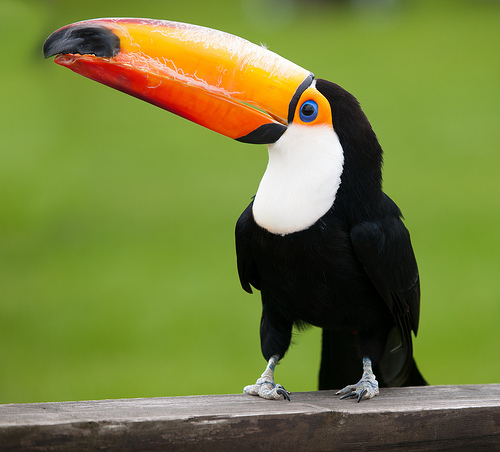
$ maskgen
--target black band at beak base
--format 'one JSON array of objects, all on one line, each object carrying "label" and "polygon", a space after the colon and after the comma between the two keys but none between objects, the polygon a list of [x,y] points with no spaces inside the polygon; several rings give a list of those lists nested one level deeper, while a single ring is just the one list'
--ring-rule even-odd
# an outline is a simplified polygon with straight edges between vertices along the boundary
[{"label": "black band at beak base", "polygon": [[303,81],[297,89],[292,98],[289,105],[288,117],[287,119],[289,124],[293,122],[296,107],[299,100],[302,94],[312,83],[315,77],[313,73],[310,73],[308,77]]}]

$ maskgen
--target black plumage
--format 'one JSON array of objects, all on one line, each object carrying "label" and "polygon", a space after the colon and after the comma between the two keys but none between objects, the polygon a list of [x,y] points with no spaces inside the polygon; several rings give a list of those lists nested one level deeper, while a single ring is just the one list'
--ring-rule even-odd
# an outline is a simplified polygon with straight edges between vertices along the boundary
[{"label": "black plumage", "polygon": [[382,150],[368,120],[354,97],[336,84],[317,79],[316,88],[330,102],[334,128],[344,151],[344,164],[340,185],[333,204],[326,214],[305,230],[284,235],[274,234],[257,225],[253,217],[251,203],[239,218],[236,227],[236,246],[239,276],[243,289],[252,293],[251,286],[261,291],[262,302],[261,337],[262,352],[266,360],[275,355],[284,356],[290,344],[293,325],[311,324],[323,328],[323,344],[320,377],[320,389],[341,388],[358,380],[362,370],[361,359],[366,356],[372,361],[381,386],[426,385],[412,358],[412,330],[416,335],[418,328],[420,295],[418,270],[408,232],[402,221],[400,209],[382,190]]}]

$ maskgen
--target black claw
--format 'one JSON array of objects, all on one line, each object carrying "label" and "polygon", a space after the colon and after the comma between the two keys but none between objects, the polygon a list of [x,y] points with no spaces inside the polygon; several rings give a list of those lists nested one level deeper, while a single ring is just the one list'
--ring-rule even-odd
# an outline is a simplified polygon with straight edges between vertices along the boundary
[{"label": "black claw", "polygon": [[363,389],[363,390],[359,395],[357,401],[359,403],[367,392],[368,392],[367,389]]},{"label": "black claw", "polygon": [[287,391],[283,388],[278,388],[276,391],[278,394],[283,395],[284,399],[285,400],[289,401],[291,400],[289,396],[290,392]]},{"label": "black claw", "polygon": [[342,399],[356,397],[357,393],[353,391],[349,393],[342,396],[339,400],[344,400]]}]

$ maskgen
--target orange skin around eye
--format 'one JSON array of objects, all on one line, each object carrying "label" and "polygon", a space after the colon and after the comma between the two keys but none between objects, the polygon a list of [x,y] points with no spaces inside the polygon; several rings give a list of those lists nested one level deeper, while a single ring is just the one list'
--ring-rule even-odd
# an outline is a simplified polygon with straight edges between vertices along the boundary
[{"label": "orange skin around eye", "polygon": [[[322,125],[332,127],[332,116],[330,103],[328,101],[315,87],[311,86],[304,91],[301,96],[297,105],[297,106],[292,123],[304,125],[315,125],[313,126]],[[309,100],[311,100],[316,102],[318,106],[318,115],[313,121],[307,122],[302,121],[300,117],[300,109],[305,101]]]}]

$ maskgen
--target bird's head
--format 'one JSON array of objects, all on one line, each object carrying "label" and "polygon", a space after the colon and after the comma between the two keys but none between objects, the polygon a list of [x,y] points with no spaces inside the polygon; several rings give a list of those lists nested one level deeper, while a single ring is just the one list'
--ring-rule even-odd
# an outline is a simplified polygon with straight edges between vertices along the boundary
[{"label": "bird's head", "polygon": [[[259,224],[276,233],[294,232],[310,226],[332,206],[339,188],[341,174],[348,168],[359,189],[361,185],[356,174],[366,172],[361,179],[369,180],[371,170],[375,183],[380,180],[381,151],[368,122],[355,98],[338,86],[322,80],[316,80],[311,72],[260,46],[230,34],[195,25],[147,19],[95,19],[68,25],[52,33],[43,45],[45,57],[55,56],[55,62],[89,78],[151,103],[240,142],[270,145],[270,161],[254,204],[254,214]],[[364,169],[358,167],[367,157],[357,158],[356,151],[374,158]],[[352,153],[344,159],[345,149],[351,147]]]}]

